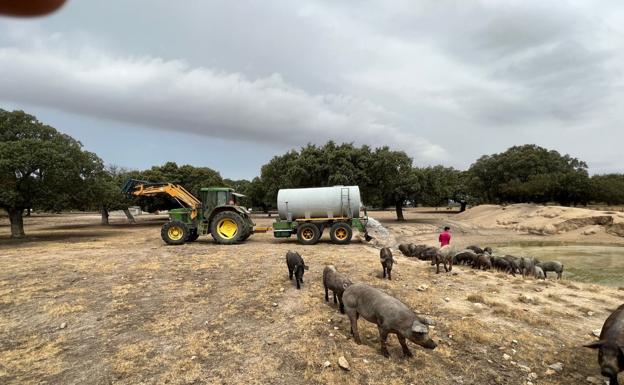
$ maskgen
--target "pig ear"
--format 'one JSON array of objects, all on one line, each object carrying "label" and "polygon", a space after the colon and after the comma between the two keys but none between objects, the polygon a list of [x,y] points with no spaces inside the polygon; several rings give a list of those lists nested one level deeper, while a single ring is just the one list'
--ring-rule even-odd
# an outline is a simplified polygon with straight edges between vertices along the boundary
[{"label": "pig ear", "polygon": [[412,332],[417,333],[427,333],[428,331],[428,330],[427,326],[426,326],[421,323],[417,321],[414,321],[411,328]]},{"label": "pig ear", "polygon": [[605,342],[604,340],[598,340],[600,341],[596,341],[582,346],[593,349],[597,349],[601,347]]}]

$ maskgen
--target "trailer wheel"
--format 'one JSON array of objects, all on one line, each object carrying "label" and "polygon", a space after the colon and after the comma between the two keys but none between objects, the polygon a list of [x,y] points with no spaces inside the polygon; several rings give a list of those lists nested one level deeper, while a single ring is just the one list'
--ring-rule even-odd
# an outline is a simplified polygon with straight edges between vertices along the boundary
[{"label": "trailer wheel", "polygon": [[330,231],[330,237],[333,243],[338,244],[347,244],[351,242],[352,236],[352,230],[350,226],[346,223],[340,222],[336,222],[338,223],[333,224]]},{"label": "trailer wheel", "polygon": [[238,213],[231,211],[224,211],[215,215],[210,224],[211,234],[216,243],[223,244],[235,244],[241,240],[245,226],[244,225],[243,219]]},{"label": "trailer wheel", "polygon": [[162,226],[161,231],[161,237],[167,244],[172,245],[180,245],[185,243],[190,234],[189,228],[185,223],[178,221],[169,221]]},{"label": "trailer wheel", "polygon": [[315,224],[311,223],[304,223],[299,225],[297,229],[297,238],[299,243],[303,245],[312,245],[317,243],[320,237],[320,232],[318,228]]},{"label": "trailer wheel", "polygon": [[190,229],[189,235],[187,239],[187,242],[191,242],[195,241],[199,238],[199,234],[197,230],[198,229]]}]

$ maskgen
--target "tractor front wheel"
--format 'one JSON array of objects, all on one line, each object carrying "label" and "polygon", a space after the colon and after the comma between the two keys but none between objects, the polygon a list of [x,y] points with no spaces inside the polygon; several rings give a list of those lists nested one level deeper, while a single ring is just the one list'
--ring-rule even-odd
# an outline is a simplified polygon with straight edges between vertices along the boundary
[{"label": "tractor front wheel", "polygon": [[338,223],[333,224],[330,231],[330,237],[333,243],[338,244],[347,244],[351,242],[352,236],[352,230],[350,226],[346,223],[340,222],[336,222]]},{"label": "tractor front wheel", "polygon": [[317,243],[319,239],[321,234],[319,228],[315,224],[311,223],[304,223],[299,225],[297,229],[297,238],[299,243],[303,245],[312,245]]},{"label": "tractor front wheel", "polygon": [[162,226],[161,233],[161,237],[167,244],[172,245],[179,245],[184,244],[189,236],[190,232],[189,228],[185,223],[178,221],[169,221]]},{"label": "tractor front wheel", "polygon": [[210,226],[212,238],[219,244],[234,244],[238,242],[243,238],[245,229],[243,218],[238,213],[231,211],[224,211],[215,215],[211,222],[211,226]]}]

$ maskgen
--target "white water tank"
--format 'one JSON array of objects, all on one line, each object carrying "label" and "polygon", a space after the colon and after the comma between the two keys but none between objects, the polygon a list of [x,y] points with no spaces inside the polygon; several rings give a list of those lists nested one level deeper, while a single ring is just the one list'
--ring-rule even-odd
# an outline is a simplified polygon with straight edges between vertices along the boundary
[{"label": "white water tank", "polygon": [[287,189],[279,189],[277,199],[277,205],[280,219],[285,220],[291,220],[317,218],[336,218],[340,217],[357,218],[360,216],[360,210],[361,202],[359,186],[333,186],[331,187]]}]

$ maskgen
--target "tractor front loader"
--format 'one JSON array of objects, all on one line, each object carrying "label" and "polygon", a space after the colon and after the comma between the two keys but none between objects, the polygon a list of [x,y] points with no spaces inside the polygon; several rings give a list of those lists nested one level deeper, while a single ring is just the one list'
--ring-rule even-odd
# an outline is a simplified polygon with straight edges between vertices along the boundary
[{"label": "tractor front loader", "polygon": [[254,225],[246,208],[237,204],[237,199],[245,196],[236,193],[233,189],[224,187],[200,188],[200,198],[196,197],[185,189],[181,185],[169,183],[158,183],[129,179],[122,188],[123,193],[135,196],[154,196],[162,194],[167,195],[179,203],[183,207],[169,210],[169,221],[162,226],[161,237],[167,244],[176,245],[194,241],[201,235],[211,234],[216,243],[223,244],[232,244],[244,241],[254,232]]}]

